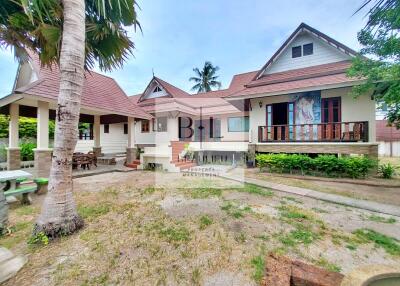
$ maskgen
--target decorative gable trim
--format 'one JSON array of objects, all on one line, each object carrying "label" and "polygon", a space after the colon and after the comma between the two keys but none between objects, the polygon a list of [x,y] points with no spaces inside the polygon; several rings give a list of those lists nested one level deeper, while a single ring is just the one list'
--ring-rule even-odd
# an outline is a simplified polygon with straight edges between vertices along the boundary
[{"label": "decorative gable trim", "polygon": [[316,29],[302,22],[297,28],[282,45],[268,61],[259,71],[253,79],[253,80],[257,80],[262,77],[265,72],[276,60],[282,53],[292,42],[300,33],[306,31],[321,40],[333,47],[346,54],[350,56],[355,56],[359,54],[352,49],[330,37]]},{"label": "decorative gable trim", "polygon": [[156,83],[156,87],[158,87],[167,94],[160,97],[173,97],[163,86],[157,79],[158,78],[154,77],[152,79],[147,86],[145,90],[141,96],[137,101],[138,103],[144,100],[145,100],[147,95],[153,92],[154,88],[153,83]]}]

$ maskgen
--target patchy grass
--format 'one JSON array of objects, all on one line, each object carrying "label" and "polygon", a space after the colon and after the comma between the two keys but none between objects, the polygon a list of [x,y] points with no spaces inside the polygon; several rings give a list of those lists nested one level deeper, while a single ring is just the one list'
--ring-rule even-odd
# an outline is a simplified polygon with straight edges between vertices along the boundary
[{"label": "patchy grass", "polygon": [[317,213],[329,213],[329,212],[323,209],[315,207],[313,207],[312,210]]},{"label": "patchy grass", "polygon": [[208,215],[204,215],[200,217],[199,222],[200,226],[199,227],[200,230],[203,230],[213,223],[213,219],[209,216]]},{"label": "patchy grass", "polygon": [[218,188],[195,188],[190,190],[190,194],[191,198],[196,199],[203,199],[211,197],[220,197],[222,194],[222,189]]},{"label": "patchy grass", "polygon": [[384,223],[393,224],[397,222],[397,220],[396,219],[392,217],[388,218],[382,216],[376,215],[370,215],[367,219],[371,221]]},{"label": "patchy grass", "polygon": [[333,263],[331,263],[325,258],[322,257],[317,260],[312,262],[319,266],[326,269],[326,270],[334,272],[341,272],[341,267]]},{"label": "patchy grass", "polygon": [[283,218],[298,220],[300,221],[305,220],[314,220],[314,216],[312,212],[306,210],[292,205],[283,205],[278,208],[280,212],[280,216]]},{"label": "patchy grass", "polygon": [[252,258],[250,263],[253,268],[253,279],[259,284],[264,276],[265,268],[265,264],[264,255],[259,255]]},{"label": "patchy grass", "polygon": [[243,188],[241,188],[237,189],[241,192],[245,192],[247,193],[254,194],[266,197],[269,197],[274,195],[273,191],[272,191],[268,189],[262,188],[256,185],[245,183]]},{"label": "patchy grass", "polygon": [[400,244],[399,240],[396,239],[385,235],[370,229],[359,229],[354,232],[356,236],[365,241],[370,242],[374,242],[376,246],[383,248],[386,252],[392,255],[399,256],[400,256]]},{"label": "patchy grass", "polygon": [[154,193],[158,191],[162,191],[164,189],[162,188],[158,188],[153,186],[150,186],[146,187],[146,188],[142,190],[142,193],[145,195],[149,195]]},{"label": "patchy grass", "polygon": [[312,230],[308,228],[301,226],[297,226],[299,227],[295,229],[284,235],[282,234],[281,233],[278,237],[279,241],[285,246],[292,247],[296,247],[300,244],[308,245],[319,239],[320,239],[320,235]]},{"label": "patchy grass", "polygon": [[190,240],[190,232],[187,227],[183,225],[178,223],[171,225],[167,226],[162,222],[158,222],[153,224],[150,228],[151,229],[156,230],[156,231],[161,239],[162,238],[171,243],[173,243],[186,242]]},{"label": "patchy grass", "polygon": [[17,215],[34,215],[37,211],[35,207],[30,205],[25,205],[23,206],[17,206],[19,207],[15,210]]},{"label": "patchy grass", "polygon": [[199,268],[195,268],[192,273],[191,276],[191,280],[194,286],[195,285],[201,285],[201,270]]},{"label": "patchy grass", "polygon": [[78,206],[78,212],[80,216],[84,219],[93,219],[106,214],[110,211],[110,204],[108,203],[96,203],[98,204],[90,205],[82,205]]},{"label": "patchy grass", "polygon": [[283,198],[288,201],[291,201],[299,204],[303,204],[303,202],[299,200],[294,197],[288,196],[284,196]]},{"label": "patchy grass", "polygon": [[230,216],[231,216],[237,219],[244,217],[245,213],[248,213],[252,211],[250,207],[246,205],[239,205],[230,201],[226,202],[224,204],[221,208],[224,211]]}]

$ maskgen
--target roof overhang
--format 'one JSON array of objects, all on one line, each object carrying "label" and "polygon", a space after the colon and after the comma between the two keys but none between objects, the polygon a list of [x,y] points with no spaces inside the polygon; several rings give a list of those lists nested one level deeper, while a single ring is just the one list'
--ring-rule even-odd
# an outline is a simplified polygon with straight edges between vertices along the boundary
[{"label": "roof overhang", "polygon": [[[56,110],[57,106],[57,100],[52,99],[45,97],[40,96],[21,93],[14,93],[0,99],[0,107],[3,107],[12,103],[17,103],[21,105],[32,107],[37,107],[39,101],[48,102],[50,110]],[[140,118],[142,117],[114,110],[96,108],[82,104],[81,103],[80,112],[81,114],[94,115],[114,115]],[[149,113],[149,116],[142,119],[148,119],[153,118]]]},{"label": "roof overhang", "polygon": [[358,80],[354,81],[348,82],[343,83],[331,84],[315,86],[304,88],[295,89],[278,91],[279,92],[262,93],[250,94],[241,96],[237,96],[225,97],[224,99],[228,101],[232,101],[249,99],[265,97],[277,96],[282,95],[298,93],[311,91],[322,90],[334,89],[348,87],[361,84],[364,80]]}]

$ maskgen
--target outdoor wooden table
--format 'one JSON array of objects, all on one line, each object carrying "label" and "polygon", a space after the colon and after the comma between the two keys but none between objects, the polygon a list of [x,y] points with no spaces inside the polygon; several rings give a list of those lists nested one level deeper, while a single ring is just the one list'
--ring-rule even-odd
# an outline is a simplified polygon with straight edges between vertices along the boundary
[{"label": "outdoor wooden table", "polygon": [[[15,190],[16,188],[16,180],[20,178],[29,178],[34,177],[29,173],[25,171],[19,170],[14,170],[12,171],[4,171],[0,172],[0,182],[4,182],[9,181],[10,183],[10,189],[8,190]],[[1,189],[0,192],[0,229],[6,227],[8,222],[8,207],[5,195],[4,194],[3,189]]]}]

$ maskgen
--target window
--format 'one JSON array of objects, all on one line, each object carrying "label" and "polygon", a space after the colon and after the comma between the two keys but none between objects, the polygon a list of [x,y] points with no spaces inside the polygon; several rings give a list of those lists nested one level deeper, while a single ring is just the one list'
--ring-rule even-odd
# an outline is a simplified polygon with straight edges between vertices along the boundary
[{"label": "window", "polygon": [[313,53],[313,43],[311,43],[303,45],[303,56],[312,55]]},{"label": "window", "polygon": [[104,124],[104,133],[109,133],[109,124]]},{"label": "window", "polygon": [[148,120],[142,120],[141,123],[141,131],[142,133],[146,133],[150,131],[150,121]]},{"label": "window", "polygon": [[124,134],[128,134],[128,124],[124,124]]},{"label": "window", "polygon": [[160,92],[162,91],[160,87],[158,86],[156,86],[153,92],[155,93]]},{"label": "window", "polygon": [[249,117],[247,116],[245,117],[234,117],[228,118],[228,132],[248,132],[249,130]]},{"label": "window", "polygon": [[295,46],[297,47],[292,47],[292,58],[294,58],[301,57],[302,55],[302,47],[300,46]]},{"label": "window", "polygon": [[159,132],[166,132],[167,130],[167,117],[159,117],[157,118],[157,122],[156,131]]}]

